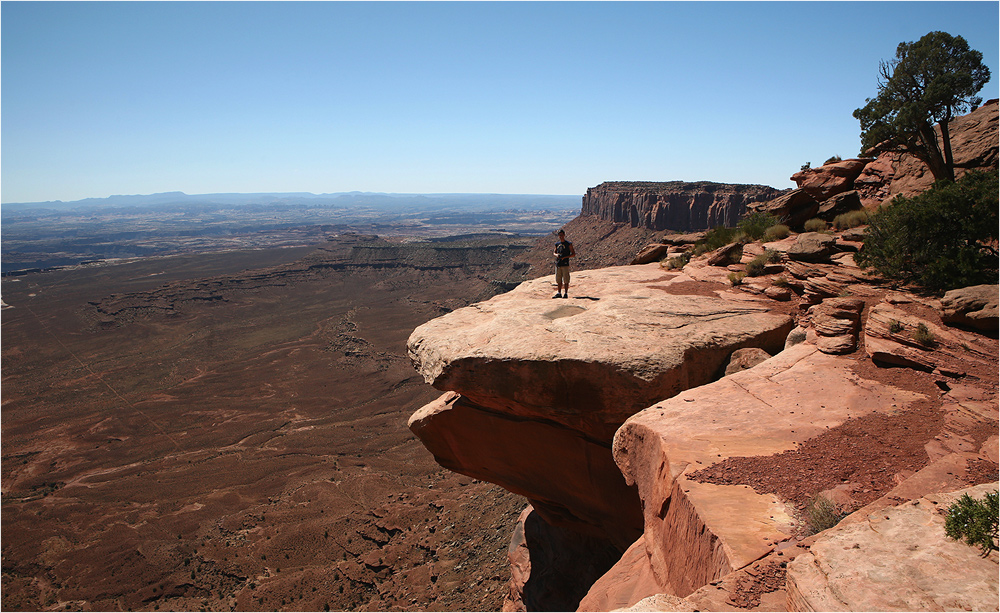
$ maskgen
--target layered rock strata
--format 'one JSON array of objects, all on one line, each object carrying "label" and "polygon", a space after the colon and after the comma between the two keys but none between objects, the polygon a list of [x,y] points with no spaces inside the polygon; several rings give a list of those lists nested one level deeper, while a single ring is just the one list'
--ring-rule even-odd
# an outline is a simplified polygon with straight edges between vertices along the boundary
[{"label": "layered rock strata", "polygon": [[664,592],[684,597],[707,584],[766,555],[793,534],[794,511],[773,494],[761,494],[744,485],[719,485],[693,480],[692,473],[730,457],[767,456],[793,449],[799,444],[851,418],[874,412],[888,413],[907,406],[923,396],[858,377],[845,362],[820,352],[811,343],[801,343],[752,368],[654,405],[630,418],[615,435],[614,456],[629,482],[637,485],[644,511],[644,541],[651,569]]},{"label": "layered rock strata", "polygon": [[711,296],[676,295],[669,286],[691,279],[652,264],[574,273],[571,291],[578,298],[552,300],[552,276],[526,282],[511,292],[449,314],[416,328],[407,345],[415,366],[428,382],[447,393],[411,416],[409,426],[442,465],[454,471],[496,483],[527,498],[537,514],[549,524],[606,540],[622,553],[642,534],[643,520],[636,490],[627,484],[612,457],[611,442],[617,428],[634,412],[686,389],[713,381],[721,376],[732,352],[745,347],[759,347],[772,353],[779,352],[793,323],[789,316],[767,312],[767,305]]},{"label": "layered rock strata", "polygon": [[[935,179],[926,164],[910,154],[887,152],[878,155],[877,159],[869,163],[854,181],[854,188],[858,190],[862,202],[866,208],[874,208],[898,195],[910,197],[925,191],[933,185]],[[993,171],[998,169],[998,132],[1000,121],[997,98],[988,101],[971,113],[954,119],[949,125],[949,129],[956,170],[956,177],[960,178],[966,171],[975,169]],[[935,125],[935,129],[940,135],[940,128]]]},{"label": "layered rock strata", "polygon": [[654,230],[675,230],[679,231],[702,230],[718,226],[734,226],[746,210],[749,203],[771,200],[780,195],[783,191],[768,186],[676,181],[666,182],[627,182],[611,181],[588,189],[583,199],[581,215],[595,216],[606,220]]}]

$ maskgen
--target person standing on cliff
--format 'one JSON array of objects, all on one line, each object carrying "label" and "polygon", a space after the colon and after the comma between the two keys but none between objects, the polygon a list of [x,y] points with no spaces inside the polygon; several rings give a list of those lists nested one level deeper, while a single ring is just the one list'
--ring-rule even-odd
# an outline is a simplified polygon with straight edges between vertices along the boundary
[{"label": "person standing on cliff", "polygon": [[576,255],[575,250],[572,243],[566,240],[564,230],[560,229],[558,233],[559,242],[555,244],[555,249],[553,255],[556,259],[555,278],[556,276],[557,291],[553,298],[568,298],[568,290],[570,278],[569,265],[569,259]]}]

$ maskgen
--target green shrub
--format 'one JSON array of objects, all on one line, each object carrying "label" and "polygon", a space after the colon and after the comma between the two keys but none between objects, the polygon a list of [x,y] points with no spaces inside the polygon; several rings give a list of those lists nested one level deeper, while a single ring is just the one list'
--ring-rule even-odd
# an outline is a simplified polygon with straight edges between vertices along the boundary
[{"label": "green shrub", "polygon": [[811,535],[833,527],[839,523],[847,514],[839,511],[835,505],[826,498],[818,495],[809,501],[806,508],[807,516],[806,522],[807,526],[807,533]]},{"label": "green shrub", "polygon": [[781,224],[777,224],[767,229],[762,239],[763,242],[770,242],[787,238],[790,234],[790,229],[787,225]]},{"label": "green shrub", "polygon": [[957,540],[963,539],[969,546],[978,546],[983,557],[988,556],[991,551],[999,549],[996,542],[998,538],[998,516],[1000,516],[1000,493],[996,491],[986,494],[984,499],[974,501],[968,494],[964,494],[957,502],[949,507],[945,524],[946,535]]},{"label": "green shrub", "polygon": [[748,262],[746,266],[746,275],[753,277],[757,277],[765,274],[766,264],[761,256],[757,256]]},{"label": "green shrub", "polygon": [[772,280],[772,285],[779,287],[789,287],[790,283],[786,277],[782,276],[778,276]]},{"label": "green shrub", "polygon": [[838,155],[834,155],[827,159],[824,163],[824,165],[838,162],[842,161],[842,157]]},{"label": "green shrub", "polygon": [[719,226],[712,229],[707,232],[705,238],[695,244],[692,254],[696,256],[712,251],[736,241],[741,232],[734,228],[728,228]]},{"label": "green shrub", "polygon": [[775,250],[766,249],[763,253],[755,257],[746,264],[746,272],[748,276],[755,277],[760,276],[766,273],[766,267],[768,263],[776,263],[781,261],[781,253]]},{"label": "green shrub", "polygon": [[811,165],[811,162],[808,162],[800,166],[800,171],[804,171],[810,169]]},{"label": "green shrub", "polygon": [[686,252],[676,256],[666,259],[665,268],[669,270],[678,269],[682,269],[690,260],[692,256],[691,252]]},{"label": "green shrub", "polygon": [[757,240],[761,239],[769,228],[778,224],[779,220],[769,213],[757,211],[745,216],[738,222],[737,227],[740,230],[751,240]]},{"label": "green shrub", "polygon": [[868,213],[864,210],[855,210],[836,216],[833,221],[833,227],[838,230],[844,230],[860,226],[868,223]]},{"label": "green shrub", "polygon": [[903,324],[897,320],[891,320],[888,330],[889,330],[890,334],[897,334],[903,330],[904,328]]},{"label": "green shrub", "polygon": [[742,284],[743,280],[746,276],[746,273],[742,272],[732,272],[728,274],[728,279],[732,286],[737,286]]},{"label": "green shrub", "polygon": [[936,343],[935,336],[930,331],[924,323],[918,324],[914,333],[914,339],[920,344],[926,347],[933,347]]},{"label": "green shrub", "polygon": [[956,182],[939,182],[931,189],[912,198],[896,197],[890,206],[882,207],[870,216],[863,246],[854,259],[860,267],[873,269],[884,277],[907,283],[914,283],[932,291],[942,293],[948,290],[977,284],[996,283],[1000,258],[993,244],[997,237],[998,219],[997,202],[998,174],[971,171]]},{"label": "green shrub", "polygon": [[804,223],[803,228],[805,232],[822,232],[827,230],[827,223],[823,220],[818,218],[814,218],[808,220]]}]

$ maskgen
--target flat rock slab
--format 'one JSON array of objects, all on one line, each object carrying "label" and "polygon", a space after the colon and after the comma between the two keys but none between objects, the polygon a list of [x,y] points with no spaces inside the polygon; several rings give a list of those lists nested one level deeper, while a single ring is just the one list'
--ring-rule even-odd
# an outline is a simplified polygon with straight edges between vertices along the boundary
[{"label": "flat rock slab", "polygon": [[569,299],[552,299],[553,276],[523,283],[513,291],[453,312],[418,327],[408,341],[409,354],[418,371],[439,390],[459,392],[479,406],[510,415],[543,419],[569,426],[592,438],[609,442],[619,425],[633,413],[683,390],[709,382],[720,376],[732,352],[743,347],[760,347],[772,353],[779,351],[793,323],[788,315],[769,313],[766,302],[705,296],[674,295],[669,285],[691,279],[652,264],[573,272]]},{"label": "flat rock slab", "polygon": [[998,609],[998,554],[994,551],[986,558],[981,557],[978,549],[948,538],[944,533],[945,510],[965,492],[977,500],[999,487],[996,482],[945,494],[932,494],[893,508],[881,509],[869,515],[864,521],[831,529],[819,537],[807,553],[798,556],[787,567],[787,585],[788,611],[931,611],[962,610],[985,611]]},{"label": "flat rock slab", "polygon": [[684,596],[711,581],[761,558],[793,532],[792,511],[772,494],[759,494],[749,487],[695,482],[684,476],[730,457],[765,456],[783,452],[849,419],[877,411],[886,413],[905,407],[924,396],[859,377],[851,368],[851,360],[823,354],[811,343],[801,343],[752,368],[656,404],[630,418],[615,435],[613,453],[628,482],[636,484],[643,503],[646,547],[654,574],[668,592]]}]

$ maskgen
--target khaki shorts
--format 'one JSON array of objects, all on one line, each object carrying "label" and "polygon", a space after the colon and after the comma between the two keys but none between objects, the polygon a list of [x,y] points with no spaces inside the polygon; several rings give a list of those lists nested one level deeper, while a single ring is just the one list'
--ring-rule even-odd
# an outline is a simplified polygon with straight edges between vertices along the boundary
[{"label": "khaki shorts", "polygon": [[570,279],[570,266],[556,266],[556,274],[555,272],[557,286],[561,286],[568,287]]}]

